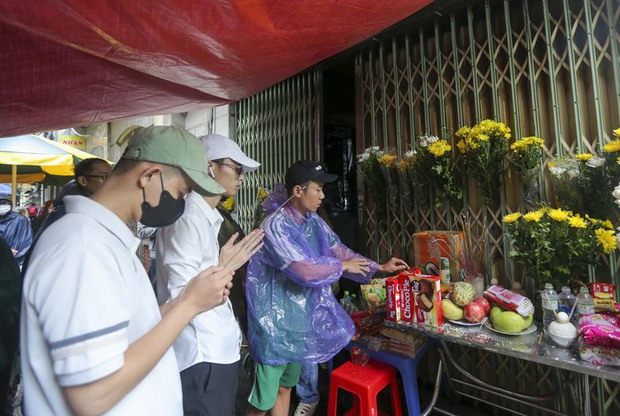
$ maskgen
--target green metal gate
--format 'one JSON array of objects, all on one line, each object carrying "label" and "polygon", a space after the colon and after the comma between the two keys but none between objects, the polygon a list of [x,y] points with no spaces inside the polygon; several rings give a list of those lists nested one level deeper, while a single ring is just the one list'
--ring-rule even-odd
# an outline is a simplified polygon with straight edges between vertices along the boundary
[{"label": "green metal gate", "polygon": [[[620,2],[616,0],[488,0],[465,3],[461,8],[361,50],[356,56],[357,92],[357,154],[370,146],[393,147],[400,156],[414,147],[417,136],[434,134],[448,139],[462,126],[475,124],[487,118],[507,123],[516,138],[534,135],[545,139],[545,158],[590,151],[597,154],[611,138],[611,132],[620,126]],[[411,234],[428,229],[456,229],[455,217],[465,211],[472,220],[473,232],[491,264],[490,274],[509,286],[514,278],[520,280],[521,272],[508,259],[508,241],[504,238],[503,215],[520,209],[522,203],[510,168],[504,176],[500,206],[496,208],[485,205],[473,180],[463,171],[465,195],[462,206],[425,204],[419,197],[411,211],[400,205],[387,207],[387,226],[380,227],[372,197],[358,187],[364,208],[362,222],[367,254],[384,261],[392,251],[412,261]],[[460,351],[465,366],[478,375],[498,383],[502,381],[523,392],[542,391],[566,380],[566,374],[554,380],[550,369],[473,350]],[[620,414],[619,385],[599,379],[592,379],[592,400],[601,415]],[[618,258],[605,259],[604,273],[618,286]],[[556,410],[568,413],[575,412],[573,397],[566,392],[555,404]],[[552,198],[543,180],[540,184],[542,200]]]}]

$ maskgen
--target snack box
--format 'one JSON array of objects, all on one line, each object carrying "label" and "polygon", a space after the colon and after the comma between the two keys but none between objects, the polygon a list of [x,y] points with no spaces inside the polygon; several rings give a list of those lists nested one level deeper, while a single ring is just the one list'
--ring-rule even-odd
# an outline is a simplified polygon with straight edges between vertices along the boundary
[{"label": "snack box", "polygon": [[412,296],[414,300],[414,323],[436,327],[440,326],[443,322],[443,315],[441,305],[440,277],[420,274],[414,274],[411,278],[411,286]]},{"label": "snack box", "polygon": [[411,276],[404,273],[399,275],[400,282],[401,286],[401,304],[402,308],[401,312],[401,317],[402,321],[411,323],[415,321],[414,316],[414,299],[413,294],[411,288]]},{"label": "snack box", "polygon": [[414,234],[412,238],[413,254],[415,265],[422,268],[422,273],[429,275],[439,275],[440,271],[440,263],[442,257],[450,259],[450,275],[453,280],[457,282],[461,272],[461,260],[464,248],[464,233],[455,231],[445,231],[429,230]]},{"label": "snack box", "polygon": [[497,285],[492,285],[484,291],[484,297],[493,304],[503,307],[508,310],[516,312],[523,317],[527,317],[534,313],[534,306],[530,299],[520,294]]},{"label": "snack box", "polygon": [[386,279],[385,283],[386,295],[386,304],[387,314],[386,319],[390,321],[399,322],[401,319],[402,302],[401,297],[401,281],[399,276],[396,276]]}]

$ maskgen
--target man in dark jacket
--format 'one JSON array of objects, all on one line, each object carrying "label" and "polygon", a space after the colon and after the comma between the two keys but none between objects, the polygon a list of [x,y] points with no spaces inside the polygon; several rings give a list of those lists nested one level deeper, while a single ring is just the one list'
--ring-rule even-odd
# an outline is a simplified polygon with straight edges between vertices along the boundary
[{"label": "man in dark jacket", "polygon": [[28,218],[12,211],[12,203],[9,195],[0,194],[0,237],[4,238],[8,244],[17,262],[21,266],[24,260],[24,257],[32,242],[32,229]]}]

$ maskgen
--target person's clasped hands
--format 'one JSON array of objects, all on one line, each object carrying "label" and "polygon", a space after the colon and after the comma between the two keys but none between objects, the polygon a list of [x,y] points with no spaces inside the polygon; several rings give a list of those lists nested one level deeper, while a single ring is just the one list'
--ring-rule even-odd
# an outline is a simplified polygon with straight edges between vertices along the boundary
[{"label": "person's clasped hands", "polygon": [[220,250],[219,264],[235,271],[248,261],[263,245],[262,240],[264,236],[264,231],[261,229],[255,229],[247,235],[240,241],[235,244],[235,241],[240,233],[234,233],[231,237]]}]

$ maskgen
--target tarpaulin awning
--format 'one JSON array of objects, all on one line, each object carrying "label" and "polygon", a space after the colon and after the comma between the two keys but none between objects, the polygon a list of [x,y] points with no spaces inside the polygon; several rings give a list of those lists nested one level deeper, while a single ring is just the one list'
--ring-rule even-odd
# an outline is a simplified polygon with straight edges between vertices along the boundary
[{"label": "tarpaulin awning", "polygon": [[72,0],[20,1],[0,1],[0,137],[77,126],[130,117],[179,112],[236,101],[252,95],[364,40],[419,10],[433,0],[311,0],[187,0],[130,1],[110,0],[84,1]]}]

